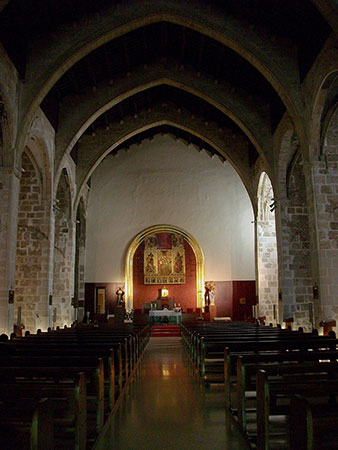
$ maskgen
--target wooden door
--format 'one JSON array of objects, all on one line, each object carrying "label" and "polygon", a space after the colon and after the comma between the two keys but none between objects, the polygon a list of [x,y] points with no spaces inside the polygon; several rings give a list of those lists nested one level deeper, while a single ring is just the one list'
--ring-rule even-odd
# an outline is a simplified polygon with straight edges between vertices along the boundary
[{"label": "wooden door", "polygon": [[96,288],[96,311],[94,311],[98,314],[105,314],[105,288],[103,287],[100,287]]}]

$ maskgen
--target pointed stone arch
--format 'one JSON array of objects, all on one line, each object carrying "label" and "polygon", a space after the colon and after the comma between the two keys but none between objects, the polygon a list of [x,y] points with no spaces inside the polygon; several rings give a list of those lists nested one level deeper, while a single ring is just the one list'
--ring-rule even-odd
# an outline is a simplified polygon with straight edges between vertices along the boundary
[{"label": "pointed stone arch", "polygon": [[[142,68],[142,72],[136,70],[127,77],[110,87],[109,83],[97,89],[95,97],[88,96],[85,92],[77,96],[77,101],[80,107],[73,111],[74,98],[69,99],[69,106],[65,110],[65,118],[60,121],[57,138],[58,142],[56,159],[57,163],[62,160],[62,155],[69,153],[88,127],[102,114],[126,99],[130,98],[140,92],[146,91],[154,87],[162,85],[172,86],[189,93],[206,102],[229,117],[249,138],[259,154],[264,158],[266,164],[270,163],[271,134],[269,122],[257,111],[263,106],[258,107],[257,103],[250,103],[243,93],[233,92],[229,86],[219,84],[215,85],[212,81],[191,69],[180,70],[174,67],[164,67],[160,64]],[[197,77],[200,83],[195,83]]]},{"label": "pointed stone arch", "polygon": [[[97,48],[118,37],[126,34],[138,28],[161,21],[171,22],[183,26],[207,36],[230,48],[252,64],[267,80],[278,94],[288,109],[295,123],[301,138],[305,136],[301,120],[303,113],[303,105],[298,87],[299,83],[297,71],[292,61],[289,71],[281,71],[280,66],[280,55],[278,47],[272,45],[267,48],[266,41],[262,36],[253,34],[246,24],[241,24],[232,17],[222,17],[217,10],[213,11],[209,8],[181,5],[175,5],[164,0],[156,2],[142,2],[142,6],[135,8],[133,4],[120,5],[119,15],[113,14],[109,8],[106,12],[107,16],[96,17],[87,24],[85,36],[79,29],[77,40],[68,38],[69,30],[62,28],[62,34],[55,33],[51,38],[52,42],[51,49],[47,49],[45,57],[51,61],[47,72],[40,73],[40,77],[35,77],[31,87],[27,92],[24,102],[27,107],[24,114],[25,118],[21,129],[25,133],[26,124],[33,112],[59,78],[75,63]],[[28,71],[34,69],[29,66]],[[74,29],[71,36],[74,37]]]},{"label": "pointed stone arch", "polygon": [[133,308],[133,263],[134,255],[141,242],[148,236],[153,234],[166,232],[171,233],[176,233],[182,235],[185,240],[189,243],[195,255],[196,261],[196,306],[202,308],[204,301],[204,274],[205,266],[204,255],[202,250],[195,238],[186,231],[176,226],[170,225],[155,225],[142,231],[133,239],[128,248],[125,260],[125,288],[127,307]]},{"label": "pointed stone arch", "polygon": [[312,153],[310,154],[310,158],[316,160],[323,154],[323,149],[325,145],[324,139],[328,128],[337,108],[338,70],[332,70],[325,76],[320,85],[315,98],[312,112],[311,131],[311,136],[310,134],[312,149],[311,147]]}]

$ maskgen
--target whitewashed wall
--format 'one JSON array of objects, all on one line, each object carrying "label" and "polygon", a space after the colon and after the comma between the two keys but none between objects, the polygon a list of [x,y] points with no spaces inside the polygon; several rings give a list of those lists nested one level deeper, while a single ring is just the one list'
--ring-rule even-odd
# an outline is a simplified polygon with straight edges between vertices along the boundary
[{"label": "whitewashed wall", "polygon": [[108,156],[100,165],[92,176],[87,219],[86,282],[111,282],[123,280],[125,255],[131,240],[143,229],[158,224],[168,224],[180,227],[189,233],[197,240],[205,255],[205,280],[223,281],[230,280],[250,280],[255,278],[254,259],[254,235],[253,212],[249,198],[239,176],[228,162],[223,164],[217,157],[211,159],[205,151],[199,152],[192,146],[186,146],[182,141],[177,141],[169,135],[158,136],[151,140],[146,140],[140,145],[131,147],[127,152],[123,151],[116,156]]}]

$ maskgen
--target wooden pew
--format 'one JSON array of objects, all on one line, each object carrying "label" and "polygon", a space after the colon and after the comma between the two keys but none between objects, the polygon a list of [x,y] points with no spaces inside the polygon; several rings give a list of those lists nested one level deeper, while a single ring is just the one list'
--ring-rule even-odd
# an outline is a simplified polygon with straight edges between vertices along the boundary
[{"label": "wooden pew", "polygon": [[50,399],[42,398],[40,400],[31,402],[25,402],[25,408],[16,411],[15,418],[17,420],[11,422],[9,419],[9,409],[5,407],[5,403],[0,399],[0,448],[12,450],[54,450],[54,411]]},{"label": "wooden pew", "polygon": [[[137,362],[138,356],[142,353],[144,349],[143,345],[148,336],[144,331],[148,327],[138,327],[142,332],[142,346],[138,347],[141,341],[137,342],[135,338],[125,338],[130,333],[117,331],[113,337],[111,333],[113,331],[110,326],[103,330],[92,328],[80,332],[76,329],[68,328],[64,330],[53,331],[48,333],[41,333],[37,335],[31,335],[24,338],[14,339],[13,344],[15,344],[15,353],[18,355],[34,352],[37,344],[40,350],[40,354],[54,352],[63,353],[65,347],[74,351],[76,346],[82,349],[86,348],[87,354],[94,354],[97,347],[102,354],[103,348],[114,347],[115,351],[115,359],[116,377],[118,381],[115,391],[117,395],[121,392],[124,385],[128,380]],[[62,346],[62,352],[59,351]],[[82,350],[76,349],[77,352]]]},{"label": "wooden pew", "polygon": [[[30,354],[32,356],[7,356],[0,358],[0,369],[2,366],[9,367],[48,367],[69,368],[77,370],[80,372],[82,368],[89,370],[92,368],[91,372],[95,372],[95,378],[93,381],[93,386],[96,386],[97,391],[103,390],[103,387],[99,387],[99,382],[96,378],[97,374],[100,374],[100,378],[102,369],[100,359],[95,356],[76,356],[70,355],[57,356],[53,355],[45,356],[38,356]],[[115,402],[115,391],[114,380],[115,376],[114,365],[113,350],[111,350],[111,356],[106,358],[101,358],[105,363],[106,367],[104,369],[104,378],[106,382],[106,389],[105,402],[109,411],[113,409]],[[94,376],[90,372],[88,376]]]},{"label": "wooden pew", "polygon": [[126,381],[126,370],[122,370],[125,363],[123,347],[120,343],[110,343],[83,344],[71,342],[62,342],[61,339],[59,343],[47,343],[43,341],[35,344],[28,342],[24,343],[15,341],[8,346],[7,354],[14,356],[20,356],[25,357],[26,355],[39,356],[63,356],[81,358],[91,357],[95,358],[102,357],[104,361],[105,373],[109,374],[114,370],[115,378],[115,383],[111,383],[111,392],[114,392],[115,397],[120,394]]},{"label": "wooden pew", "polygon": [[68,335],[77,336],[81,336],[81,339],[87,335],[91,336],[93,338],[104,335],[117,338],[118,337],[131,339],[131,343],[130,350],[133,357],[132,363],[134,364],[142,353],[149,338],[151,329],[149,324],[144,325],[126,324],[121,326],[102,324],[98,327],[79,324],[75,327],[64,330],[59,330],[51,331],[47,334],[54,336],[60,334],[63,336]]},{"label": "wooden pew", "polygon": [[[205,382],[224,382],[224,376],[223,366],[224,362],[224,348],[231,344],[232,346],[236,344],[240,351],[255,353],[255,342],[259,341],[266,342],[265,347],[267,352],[270,346],[273,351],[274,342],[284,341],[286,343],[297,339],[298,342],[305,340],[309,343],[309,339],[318,339],[318,337],[311,333],[303,333],[299,331],[290,331],[277,328],[251,324],[230,322],[225,324],[206,324],[182,325],[182,336],[197,371]],[[335,349],[337,342],[331,341],[331,343],[320,337],[318,343],[325,344],[326,348]],[[333,340],[333,335],[329,337]]]},{"label": "wooden pew", "polygon": [[245,375],[242,370],[242,364],[263,364],[289,362],[296,361],[301,362],[312,361],[316,362],[323,361],[327,361],[338,362],[338,350],[331,350],[309,351],[305,350],[301,351],[296,349],[293,351],[283,352],[278,350],[272,351],[264,351],[253,353],[232,351],[227,347],[224,351],[224,372],[225,394],[225,404],[228,409],[235,411],[238,409],[238,401],[235,405],[231,401],[232,385],[234,384],[238,385],[237,373],[242,373],[242,378],[245,379]]},{"label": "wooden pew", "polygon": [[291,399],[290,414],[289,439],[290,450],[333,450],[337,448],[338,438],[338,404],[329,405],[328,401],[319,403],[313,404],[305,398],[299,395],[293,395]]},{"label": "wooden pew", "polygon": [[[67,328],[63,330],[51,331],[28,336],[24,338],[13,338],[8,344],[1,346],[0,372],[6,373],[7,378],[23,369],[25,373],[25,387],[32,383],[36,385],[36,379],[28,381],[34,370],[38,370],[40,374],[48,370],[53,375],[48,381],[40,378],[39,382],[51,385],[61,377],[60,370],[67,379],[72,376],[71,372],[77,370],[84,370],[92,381],[88,384],[89,390],[88,399],[92,396],[91,386],[95,386],[96,433],[101,432],[104,422],[104,393],[103,374],[105,374],[106,382],[106,390],[108,394],[108,411],[112,410],[117,397],[121,393],[123,388],[136,366],[138,359],[142,353],[149,338],[149,325],[135,327],[121,327],[117,330],[110,326],[103,329],[87,329],[74,332],[74,328]],[[99,356],[103,356],[104,365],[104,371],[96,367],[93,362]]]},{"label": "wooden pew", "polygon": [[278,375],[286,373],[302,373],[311,370],[315,372],[322,370],[338,370],[338,363],[336,362],[331,365],[327,363],[322,363],[318,364],[320,360],[338,359],[338,352],[327,351],[317,352],[310,351],[306,352],[297,351],[293,352],[270,354],[266,354],[239,356],[237,360],[236,384],[238,419],[240,425],[245,433],[246,429],[247,393],[251,391],[256,391],[256,374],[258,370],[263,369],[269,374],[274,374]]},{"label": "wooden pew", "polygon": [[[338,380],[332,377],[332,373],[336,374],[337,367],[332,368],[322,369],[322,374],[320,378],[320,383],[313,375],[314,369],[309,369],[309,376],[304,372],[301,373],[301,377],[299,377],[300,371],[294,373],[290,372],[286,379],[269,379],[269,374],[264,370],[257,371],[257,381],[256,385],[257,393],[257,446],[258,450],[267,450],[275,448],[271,444],[270,426],[271,418],[283,415],[290,415],[290,400],[292,395],[297,394],[315,398],[322,398],[326,396],[331,399],[338,394]],[[281,428],[280,433],[287,435],[287,427],[280,422]],[[285,376],[289,370],[285,367]],[[324,371],[328,372],[326,378],[324,376]],[[328,366],[332,366],[335,363],[329,363]]]},{"label": "wooden pew", "polygon": [[319,337],[311,335],[301,334],[296,335],[282,337],[276,336],[256,338],[248,336],[240,339],[236,338],[224,338],[220,340],[207,341],[202,337],[202,347],[201,356],[198,362],[198,371],[204,381],[208,382],[208,367],[212,364],[217,363],[219,370],[218,374],[221,382],[220,374],[224,370],[224,350],[227,346],[231,352],[246,353],[253,353],[265,351],[274,351],[312,350],[318,350],[323,349],[336,350],[338,342],[335,338],[321,336]]},{"label": "wooden pew", "polygon": [[37,335],[31,335],[22,339],[13,339],[16,343],[20,342],[26,345],[34,345],[38,343],[55,345],[78,345],[82,347],[87,346],[93,346],[102,347],[111,344],[111,347],[121,344],[123,365],[123,374],[125,380],[128,380],[129,376],[132,372],[136,364],[138,351],[136,344],[136,337],[128,334],[115,335],[100,333],[95,330],[93,333],[83,332],[80,334],[77,332],[69,331],[66,329],[64,334],[59,331],[55,334],[45,334],[41,333]]},{"label": "wooden pew", "polygon": [[[314,366],[320,360],[326,360],[337,361],[337,341],[334,335],[322,338],[310,333],[295,332],[271,327],[234,324],[222,327],[218,326],[194,324],[195,325],[185,324],[181,326],[183,340],[185,344],[198,373],[208,382],[225,380],[226,406],[231,407],[231,384],[235,373],[234,360],[241,354],[245,354],[244,358],[253,358],[250,362],[253,373],[250,377],[255,378],[255,371],[261,367],[273,373],[272,365],[276,366],[274,376],[278,376],[280,371],[279,382],[287,376],[290,389],[291,372],[283,375],[283,371],[291,371],[287,368],[288,364],[299,371],[292,375],[292,383],[298,388],[306,378],[308,383],[314,383],[313,374],[308,373],[309,369],[315,371]],[[319,378],[323,381],[333,383],[331,379],[332,375],[337,370],[335,361],[333,364],[320,363],[320,372],[316,374],[316,382]],[[289,412],[290,395],[286,395],[286,405],[278,411]],[[256,389],[251,378],[251,388]],[[245,385],[244,380],[236,382]],[[263,440],[258,437],[258,445]],[[224,354],[224,349],[228,346],[228,350]],[[305,361],[312,361],[306,366]],[[323,373],[324,368],[327,369],[327,373]],[[263,355],[268,355],[265,361]],[[220,372],[223,368],[223,378]],[[258,448],[269,448],[269,444],[265,447]],[[281,364],[284,360],[287,364]],[[244,379],[248,376],[244,373]],[[242,410],[239,414],[242,418]],[[243,408],[245,412],[245,402]],[[245,415],[244,424],[245,429]]]},{"label": "wooden pew", "polygon": [[[43,358],[41,357],[16,357],[0,361],[0,374],[3,373],[3,380],[9,376],[12,378],[14,374],[24,374],[26,378],[32,378],[39,374],[40,383],[53,379],[58,381],[76,377],[77,372],[83,372],[87,378],[87,394],[88,404],[87,409],[95,413],[96,432],[98,435],[103,428],[105,419],[104,374],[104,367],[102,358],[87,359],[81,358],[70,365],[68,359],[48,357]],[[107,399],[108,405],[113,399]],[[77,362],[78,366],[74,366],[75,362]],[[57,365],[51,366],[52,362]]]},{"label": "wooden pew", "polygon": [[[7,427],[9,431],[9,437],[26,422],[29,417],[31,405],[44,398],[50,399],[45,407],[34,412],[30,426],[32,439],[37,449],[54,448],[53,441],[60,438],[64,445],[69,438],[69,428],[73,429],[71,440],[73,447],[82,450],[86,449],[87,408],[86,401],[86,378],[84,373],[78,373],[74,380],[67,384],[43,383],[33,376],[33,372],[37,377],[41,375],[34,367],[34,371],[26,368],[19,374],[19,368],[2,368],[0,372],[2,379],[7,378],[0,385],[0,400],[2,405],[1,428]],[[61,437],[56,432],[56,428],[61,428]],[[44,413],[44,418],[39,414]],[[44,439],[47,444],[45,448]]]}]

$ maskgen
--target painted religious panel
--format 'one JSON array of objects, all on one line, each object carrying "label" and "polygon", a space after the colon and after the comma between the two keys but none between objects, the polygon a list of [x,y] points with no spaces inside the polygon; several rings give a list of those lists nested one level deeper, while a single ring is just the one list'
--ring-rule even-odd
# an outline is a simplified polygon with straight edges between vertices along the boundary
[{"label": "painted religious panel", "polygon": [[162,233],[158,235],[149,236],[145,239],[144,262],[144,284],[185,284],[185,256],[184,241],[182,236],[177,234],[172,234]]},{"label": "painted religious panel", "polygon": [[156,262],[157,257],[156,250],[149,250],[144,252],[144,275],[152,275],[156,274],[157,270],[156,271],[157,264],[157,260]]}]

